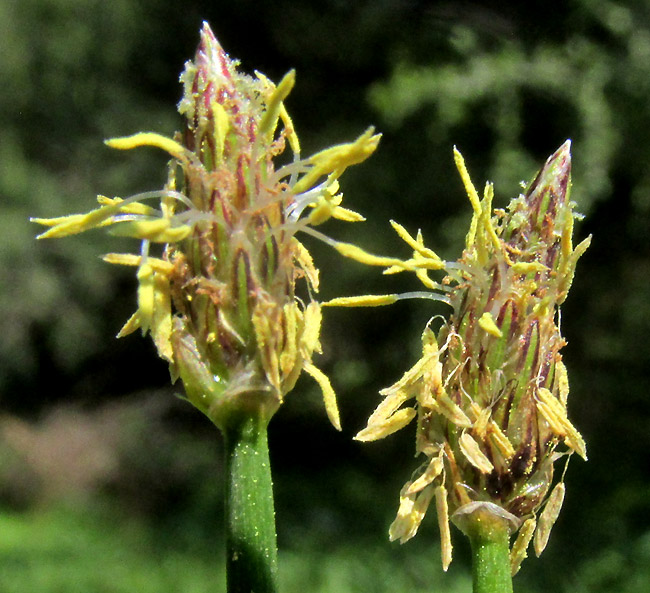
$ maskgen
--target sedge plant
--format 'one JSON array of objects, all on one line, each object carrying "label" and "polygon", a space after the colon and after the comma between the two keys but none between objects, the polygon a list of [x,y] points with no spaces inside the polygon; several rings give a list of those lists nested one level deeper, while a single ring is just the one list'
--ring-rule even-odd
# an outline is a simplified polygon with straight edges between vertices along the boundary
[{"label": "sedge plant", "polygon": [[298,138],[284,103],[294,84],[295,74],[291,71],[276,85],[262,74],[244,75],[220,45],[207,23],[203,24],[195,59],[187,62],[180,78],[184,91],[178,109],[184,120],[184,129],[171,138],[148,132],[106,141],[111,148],[126,150],[146,146],[164,150],[171,158],[164,188],[125,198],[98,196],[99,207],[85,213],[32,221],[48,227],[39,239],[58,238],[104,227],[113,235],[139,240],[138,253],[109,253],[103,259],[112,264],[134,267],[137,279],[137,310],[118,334],[120,338],[138,330],[152,337],[160,357],[168,362],[172,379],[182,379],[187,400],[207,416],[222,433],[225,445],[226,557],[228,593],[274,593],[277,589],[276,531],[266,427],[304,370],[319,384],[331,424],[341,429],[334,390],[325,374],[312,361],[314,353],[320,352],[321,307],[314,298],[319,289],[319,273],[307,249],[296,236],[301,232],[316,234],[341,249],[346,248],[312,229],[331,217],[352,223],[364,218],[342,206],[338,180],[349,166],[362,162],[375,151],[380,137],[370,129],[350,143],[333,146],[303,159]]},{"label": "sedge plant", "polygon": [[[415,535],[430,505],[435,506],[440,532],[443,570],[447,570],[452,558],[451,521],[471,540],[474,593],[511,593],[513,577],[526,557],[531,539],[537,556],[543,552],[565,496],[564,472],[569,459],[574,453],[586,460],[586,443],[567,416],[568,374],[560,352],[565,343],[560,331],[560,306],[568,295],[577,261],[590,244],[590,237],[573,246],[574,205],[569,199],[571,160],[569,140],[550,157],[532,182],[504,209],[492,209],[493,187],[488,183],[481,199],[471,180],[462,155],[455,149],[455,160],[474,212],[462,255],[456,262],[446,262],[424,245],[421,232],[414,238],[401,224],[391,223],[399,235],[413,250],[413,257],[402,265],[388,266],[386,274],[413,269],[432,297],[449,304],[452,313],[436,331],[430,321],[422,335],[422,357],[396,383],[381,392],[384,398],[355,439],[366,442],[381,439],[416,421],[415,451],[421,463],[401,490],[397,516],[389,529],[389,538],[404,543]],[[334,298],[328,305],[359,306],[390,304],[405,294]],[[443,270],[441,281],[430,278],[430,271]],[[554,478],[554,467],[562,462],[560,478]]]},{"label": "sedge plant", "polygon": [[[139,253],[111,253],[103,257],[109,263],[136,268],[138,308],[117,336],[149,332],[174,381],[181,378],[188,401],[205,414],[221,432],[225,442],[226,566],[228,593],[277,592],[277,550],[267,425],[304,370],[320,385],[330,422],[341,429],[334,388],[312,359],[320,350],[321,307],[315,297],[319,289],[319,273],[306,247],[296,237],[302,232],[326,241],[342,255],[365,264],[386,267],[386,273],[414,272],[426,290],[411,293],[338,298],[324,304],[332,306],[379,306],[414,296],[446,302],[453,312],[436,331],[430,322],[422,334],[422,358],[393,385],[381,392],[384,398],[356,438],[367,442],[384,438],[416,420],[416,452],[422,462],[402,489],[397,516],[388,535],[405,543],[415,535],[430,504],[436,506],[444,571],[452,560],[450,521],[471,539],[474,593],[507,593],[532,540],[537,556],[542,553],[565,496],[564,470],[574,452],[586,459],[585,441],[567,416],[568,374],[560,353],[565,343],[559,328],[559,308],[569,292],[577,261],[589,244],[589,238],[573,247],[574,204],[569,200],[571,157],[568,141],[552,155],[532,182],[504,209],[492,210],[493,186],[488,183],[481,199],[457,150],[454,158],[474,212],[464,250],[457,262],[446,262],[398,223],[391,225],[414,252],[409,259],[373,255],[358,247],[331,239],[313,228],[331,217],[355,223],[364,217],[341,206],[339,178],[348,167],[362,162],[375,151],[380,137],[371,128],[351,143],[334,146],[303,159],[298,138],[284,103],[295,82],[291,71],[276,85],[260,73],[245,75],[223,49],[206,23],[195,57],[180,76],[185,91],[178,106],[185,128],[171,139],[151,132],[106,141],[121,151],[150,145],[171,156],[165,187],[126,198],[98,196],[99,207],[84,214],[32,220],[49,228],[38,238],[58,238],[106,226],[112,234],[139,240]],[[554,467],[563,459],[561,478],[554,478]],[[431,271],[443,273],[439,281],[430,278]]]}]

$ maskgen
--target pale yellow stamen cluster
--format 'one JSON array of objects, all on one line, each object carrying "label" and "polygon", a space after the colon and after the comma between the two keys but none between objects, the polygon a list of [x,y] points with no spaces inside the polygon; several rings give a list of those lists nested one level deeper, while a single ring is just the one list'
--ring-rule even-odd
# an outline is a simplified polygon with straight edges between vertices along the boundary
[{"label": "pale yellow stamen cluster", "polygon": [[[566,369],[557,351],[563,343],[553,320],[554,308],[565,298],[576,262],[590,242],[587,238],[574,250],[571,243],[571,221],[565,225],[563,217],[555,228],[562,227],[560,252],[551,269],[540,260],[545,254],[545,242],[531,244],[525,258],[515,244],[505,239],[504,211],[492,211],[493,185],[487,183],[481,199],[472,182],[461,154],[454,148],[454,158],[473,211],[465,252],[458,263],[446,263],[424,245],[420,231],[414,238],[399,224],[390,222],[399,237],[413,249],[413,258],[405,260],[376,256],[352,246],[338,245],[338,251],[364,264],[386,267],[385,274],[411,270],[429,290],[444,294],[442,300],[454,305],[455,319],[442,327],[443,343],[439,348],[437,336],[428,327],[422,335],[422,358],[392,386],[379,392],[384,397],[355,439],[362,441],[380,440],[418,419],[416,450],[428,458],[401,491],[398,514],[389,531],[390,538],[404,542],[414,536],[431,501],[435,498],[441,539],[443,569],[448,569],[452,554],[449,519],[460,525],[475,509],[504,518],[512,532],[520,531],[511,551],[511,568],[516,573],[534,536],[536,554],[541,553],[560,508],[565,488],[562,479],[548,495],[552,473],[536,476],[532,487],[525,482],[542,455],[548,455],[548,464],[562,455],[576,453],[586,459],[586,448],[582,436],[568,419],[566,405],[569,388]],[[545,319],[545,335],[554,337],[551,373],[547,376],[526,375],[522,369],[543,368],[534,354],[539,349],[541,319]],[[405,295],[392,294],[337,298],[324,304],[335,306],[374,306],[394,303]],[[541,451],[535,441],[527,448],[525,434],[517,429],[518,414],[526,414],[526,421],[536,410],[539,435],[545,434]],[[474,299],[498,297],[489,308],[482,304],[461,308],[463,292],[472,283],[474,273],[477,277]],[[521,397],[531,398],[528,407],[515,408],[503,419],[506,388],[512,389],[510,406],[517,406]],[[528,352],[517,367],[512,364],[514,352],[505,357],[506,348],[515,349],[519,343]],[[536,297],[540,279],[550,278],[553,283],[546,298]],[[563,175],[568,144],[564,145],[552,165]],[[529,215],[522,195],[512,206],[524,223]],[[499,483],[516,488],[491,502],[490,488],[500,488]],[[445,285],[429,279],[428,270],[446,270]],[[523,332],[516,343],[510,325],[516,323]],[[507,508],[517,512],[521,504],[527,504],[524,515],[513,515]],[[566,211],[560,216],[572,218],[571,205],[560,205]],[[566,453],[553,452],[559,442],[567,446]],[[505,372],[514,373],[509,388]],[[458,282],[458,288],[447,288],[447,282]],[[509,233],[519,224],[510,222]],[[501,406],[495,419],[493,407]],[[520,317],[515,318],[514,307],[518,307]],[[562,191],[556,187],[544,191]]]},{"label": "pale yellow stamen cluster", "polygon": [[587,459],[585,442],[581,435],[569,420],[567,416],[567,411],[565,405],[558,399],[546,388],[539,388],[537,392],[538,400],[536,404],[537,408],[556,434],[563,439],[568,446],[585,460]]},{"label": "pale yellow stamen cluster", "polygon": [[[294,281],[305,278],[310,296],[319,291],[319,274],[306,247],[293,236],[331,218],[352,222],[364,220],[362,215],[343,207],[338,179],[348,167],[366,160],[376,149],[381,136],[369,128],[354,141],[325,149],[304,160],[300,156],[300,143],[284,102],[295,84],[295,72],[291,71],[276,86],[260,72],[255,80],[239,73],[205,25],[196,62],[188,62],[181,78],[185,92],[178,110],[187,118],[188,132],[195,140],[192,151],[180,143],[180,134],[173,139],[150,132],[105,141],[112,149],[126,150],[148,146],[163,150],[173,158],[166,189],[123,199],[98,196],[99,207],[87,213],[33,221],[49,227],[39,238],[58,238],[110,225],[112,234],[141,240],[140,254],[108,254],[104,258],[108,263],[136,267],[138,308],[117,335],[123,337],[138,329],[151,334],[160,355],[170,363],[173,376],[181,375],[193,403],[211,416],[213,409],[205,394],[222,392],[227,398],[247,388],[271,393],[278,404],[294,385],[303,369],[319,384],[330,421],[340,430],[340,421],[334,391],[327,376],[313,364],[312,354],[320,351],[321,310],[317,301],[304,304],[293,296]],[[214,374],[220,363],[206,362],[206,352],[217,350],[220,338],[231,340],[237,349],[249,350],[253,340],[264,377],[249,363],[236,362],[226,373],[229,385],[218,384],[224,378]],[[210,269],[203,269],[197,253],[203,246],[214,251],[220,249],[209,229],[220,227],[219,240],[233,241],[222,252],[234,259],[234,277],[213,278]],[[216,309],[207,315],[220,329],[189,336],[186,321],[193,302],[207,299]],[[262,246],[269,255],[268,268],[258,280],[250,268],[259,248],[252,244],[261,237],[256,220],[268,221]],[[206,197],[218,192],[227,201],[238,191],[248,193],[245,201],[224,205],[232,211],[210,210]],[[272,159],[283,151],[286,140],[295,156],[293,162],[276,170]],[[176,191],[177,170],[182,169],[187,195]],[[164,244],[161,258],[150,254],[152,244]],[[161,201],[158,209],[141,203],[154,197]],[[238,127],[244,116],[250,119],[245,134]],[[185,312],[174,310],[182,300],[189,303]],[[183,276],[191,266],[196,278]],[[234,287],[237,299],[223,291]],[[287,295],[276,290],[288,285]],[[226,90],[218,96],[217,86]]]},{"label": "pale yellow stamen cluster", "polygon": [[[394,221],[390,221],[393,228],[401,239],[414,250],[411,258],[403,260],[397,258],[374,255],[355,245],[347,243],[328,241],[341,255],[366,265],[384,267],[384,274],[393,274],[405,271],[413,272],[426,288],[432,290],[441,290],[441,286],[429,277],[429,271],[445,270],[446,263],[432,250],[424,246],[422,234],[418,231],[416,239],[401,225]],[[392,304],[401,298],[411,296],[445,301],[444,296],[437,296],[433,293],[410,293],[406,295],[389,294],[381,295],[366,295],[350,297],[338,297],[322,304],[328,306],[351,307],[372,307]]]},{"label": "pale yellow stamen cluster", "polygon": [[[374,133],[372,126],[353,142],[334,146],[317,153],[303,162],[306,172],[291,188],[296,205],[301,212],[305,206],[309,206],[311,210],[305,221],[305,225],[317,226],[332,218],[348,222],[357,222],[366,220],[361,214],[341,206],[343,196],[339,191],[338,179],[347,168],[361,162],[370,156],[377,148],[381,135]],[[318,187],[318,191],[314,192],[314,184],[325,175],[326,181]]]}]

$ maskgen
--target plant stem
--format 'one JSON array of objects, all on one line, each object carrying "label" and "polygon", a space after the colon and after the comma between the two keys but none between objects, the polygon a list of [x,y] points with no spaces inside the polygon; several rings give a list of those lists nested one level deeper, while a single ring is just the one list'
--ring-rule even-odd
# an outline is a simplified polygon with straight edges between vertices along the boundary
[{"label": "plant stem", "polygon": [[513,593],[509,551],[509,527],[506,521],[483,512],[468,526],[467,533],[470,539],[472,552],[472,563],[473,593]]},{"label": "plant stem", "polygon": [[226,512],[227,593],[277,593],[277,550],[273,496],[267,437],[268,419],[262,414],[239,415],[222,428],[225,442],[226,488],[225,497]]}]

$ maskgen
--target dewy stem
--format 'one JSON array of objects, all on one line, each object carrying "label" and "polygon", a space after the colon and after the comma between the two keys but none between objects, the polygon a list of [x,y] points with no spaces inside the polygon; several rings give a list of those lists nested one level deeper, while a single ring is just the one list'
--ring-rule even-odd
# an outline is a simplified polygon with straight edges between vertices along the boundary
[{"label": "dewy stem", "polygon": [[227,593],[277,593],[277,550],[272,483],[267,436],[268,419],[262,414],[253,413],[237,417],[222,428],[225,444],[226,486],[225,498],[226,528],[226,547]]},{"label": "dewy stem", "polygon": [[513,593],[509,551],[509,525],[504,519],[485,513],[477,514],[469,526],[468,524],[465,530],[470,539],[472,552],[472,565],[473,593]]}]

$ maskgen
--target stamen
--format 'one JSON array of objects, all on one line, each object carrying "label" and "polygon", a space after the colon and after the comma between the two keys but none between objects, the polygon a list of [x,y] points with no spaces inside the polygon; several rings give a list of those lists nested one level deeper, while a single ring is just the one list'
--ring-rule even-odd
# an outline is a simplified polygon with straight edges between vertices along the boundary
[{"label": "stamen", "polygon": [[284,165],[277,170],[270,176],[269,181],[274,185],[286,177],[290,177],[290,184],[293,186],[297,180],[295,178],[298,174],[307,172],[313,165],[308,164],[307,160],[297,159],[291,163]]},{"label": "stamen", "polygon": [[[290,179],[289,182],[290,186],[294,186],[297,181],[298,170],[294,170],[290,175]],[[294,151],[294,159],[292,165],[298,166],[301,162],[300,157],[300,152],[298,151]]]},{"label": "stamen", "polygon": [[432,292],[418,291],[414,291],[412,292],[404,293],[396,295],[396,300],[416,299],[417,298],[425,299],[443,302],[449,305],[451,305],[450,299],[447,295],[443,295]]},{"label": "stamen", "polygon": [[294,196],[294,201],[286,209],[287,218],[292,221],[297,221],[300,217],[305,208],[312,204],[316,203],[321,196],[328,185],[328,180],[325,180],[320,184],[298,195]]},{"label": "stamen", "polygon": [[291,226],[292,228],[303,231],[307,234],[311,235],[332,247],[336,249],[339,242],[316,230],[306,225],[300,225],[298,222]]},{"label": "stamen", "polygon": [[122,201],[122,204],[126,204],[147,199],[168,197],[180,201],[189,208],[194,208],[194,206],[188,197],[178,191],[172,190],[154,190],[136,194],[127,198]]}]

